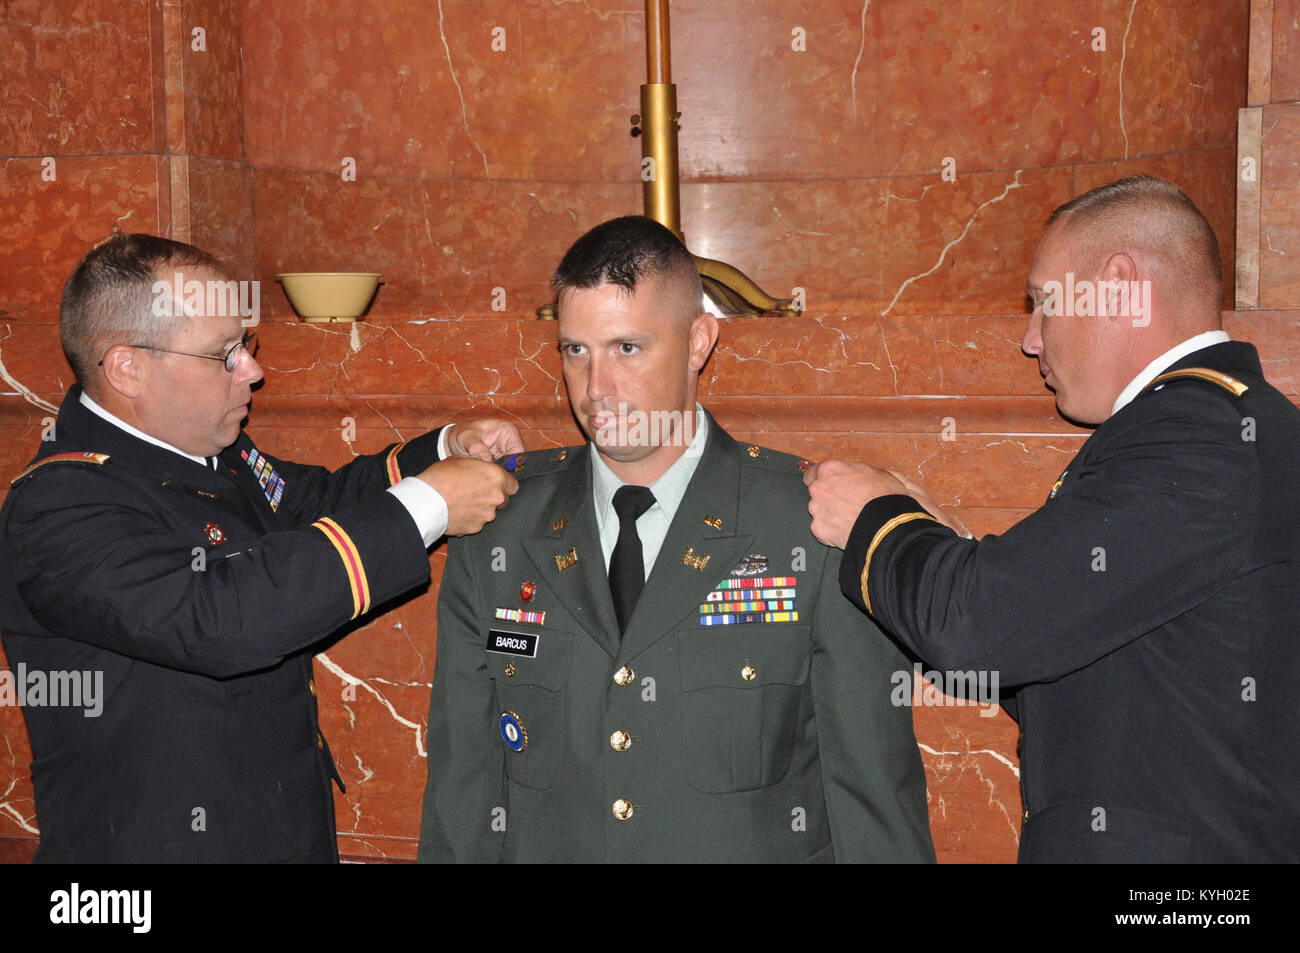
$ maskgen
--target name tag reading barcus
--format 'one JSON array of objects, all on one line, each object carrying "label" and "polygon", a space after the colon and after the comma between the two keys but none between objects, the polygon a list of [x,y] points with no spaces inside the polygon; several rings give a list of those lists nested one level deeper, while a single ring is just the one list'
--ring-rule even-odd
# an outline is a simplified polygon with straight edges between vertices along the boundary
[{"label": "name tag reading barcus", "polygon": [[536,658],[539,637],[539,633],[519,632],[505,630],[491,629],[488,634],[486,648],[488,652],[533,658]]}]

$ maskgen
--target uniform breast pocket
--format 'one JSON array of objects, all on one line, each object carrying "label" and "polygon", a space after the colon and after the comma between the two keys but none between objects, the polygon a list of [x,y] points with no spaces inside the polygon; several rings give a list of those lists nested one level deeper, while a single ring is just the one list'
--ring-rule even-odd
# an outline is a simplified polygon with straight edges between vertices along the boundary
[{"label": "uniform breast pocket", "polygon": [[541,790],[550,788],[557,780],[563,753],[565,687],[569,677],[572,635],[558,630],[488,623],[484,629],[485,654],[494,692],[498,734],[496,741],[505,751],[506,774],[512,781],[526,787]]},{"label": "uniform breast pocket", "polygon": [[683,631],[677,635],[683,697],[682,711],[683,761],[688,784],[703,793],[733,793],[763,788],[782,780],[789,768],[792,752],[802,726],[811,719],[811,702],[804,691],[810,670],[811,635],[809,626],[778,624],[750,624]]}]

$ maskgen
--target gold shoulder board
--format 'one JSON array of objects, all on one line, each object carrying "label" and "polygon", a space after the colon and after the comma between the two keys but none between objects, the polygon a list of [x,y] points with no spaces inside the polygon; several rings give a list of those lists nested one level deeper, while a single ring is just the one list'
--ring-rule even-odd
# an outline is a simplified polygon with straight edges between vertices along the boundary
[{"label": "gold shoulder board", "polygon": [[38,469],[49,464],[60,463],[74,463],[94,465],[104,465],[111,457],[107,454],[89,452],[71,452],[50,455],[33,463],[26,468],[11,481],[11,486],[16,485],[22,480]]},{"label": "gold shoulder board", "polygon": [[1248,390],[1248,386],[1230,375],[1209,368],[1199,367],[1190,367],[1165,373],[1157,377],[1148,385],[1148,389],[1172,379],[1185,378],[1195,378],[1214,383],[1238,397],[1242,395]]}]

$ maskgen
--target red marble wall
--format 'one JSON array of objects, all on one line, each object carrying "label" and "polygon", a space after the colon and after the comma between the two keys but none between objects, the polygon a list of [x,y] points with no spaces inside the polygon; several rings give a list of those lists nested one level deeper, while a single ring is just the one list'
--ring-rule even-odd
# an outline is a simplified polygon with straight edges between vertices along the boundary
[{"label": "red marble wall", "polygon": [[1295,308],[1300,300],[1300,3],[1295,0],[1258,0],[1252,5],[1248,105],[1239,112],[1237,232],[1243,253],[1238,257],[1238,308]]},{"label": "red marble wall", "polygon": [[[58,288],[83,250],[114,227],[154,230],[199,242],[263,283],[262,360],[267,374],[249,430],[269,452],[336,465],[453,417],[492,411],[519,418],[531,447],[573,443],[550,325],[532,319],[559,255],[588,226],[640,209],[639,146],[629,123],[644,76],[643,3],[633,0],[556,4],[453,0],[419,6],[388,0],[195,0],[178,4],[70,2],[6,4],[1,20],[0,211],[0,474],[19,470],[68,382],[55,328]],[[976,533],[999,532],[1035,508],[1086,433],[1059,420],[1032,362],[1020,355],[1025,275],[1044,216],[1071,195],[1118,176],[1147,170],[1178,180],[1209,215],[1230,262],[1234,259],[1238,109],[1247,103],[1247,39],[1253,28],[1246,0],[1049,0],[1032,6],[992,0],[967,3],[680,0],[672,6],[673,78],[680,88],[683,229],[695,252],[735,263],[775,295],[805,289],[806,317],[728,321],[704,378],[705,401],[738,437],[811,457],[847,455],[885,461],[918,477]],[[322,719],[350,793],[337,799],[341,850],[352,857],[413,857],[426,759],[424,724],[436,650],[434,611],[443,554],[433,553],[434,589],[366,626],[318,657]],[[1013,723],[958,707],[915,712],[941,861],[1013,861],[1020,817]],[[368,318],[354,329],[299,324],[273,280],[280,270],[382,270],[385,279]],[[1230,332],[1260,344],[1270,376],[1291,395],[1300,394],[1300,359],[1285,281],[1261,311],[1228,314]],[[35,834],[25,738],[18,713],[0,709],[0,838]],[[45,152],[60,155],[56,184],[38,179]],[[1274,73],[1278,89],[1300,74],[1295,65]],[[206,51],[191,49],[194,27],[205,28]],[[955,162],[955,181],[939,176],[946,156]],[[956,440],[940,439],[946,417],[956,425]]]}]

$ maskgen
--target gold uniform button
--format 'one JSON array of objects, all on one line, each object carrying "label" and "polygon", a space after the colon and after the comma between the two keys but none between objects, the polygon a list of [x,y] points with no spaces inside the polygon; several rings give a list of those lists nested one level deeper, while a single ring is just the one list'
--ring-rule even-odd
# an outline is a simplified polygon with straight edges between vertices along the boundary
[{"label": "gold uniform button", "polygon": [[747,681],[751,681],[755,679],[757,675],[756,669],[751,665],[745,665],[741,671],[741,678]]},{"label": "gold uniform button", "polygon": [[747,447],[747,454],[752,458],[758,458],[761,453],[761,449],[755,445],[751,445]]},{"label": "gold uniform button", "polygon": [[611,810],[615,818],[622,821],[629,819],[633,814],[633,806],[631,802],[623,798],[619,798],[613,802]]},{"label": "gold uniform button", "polygon": [[565,460],[567,456],[567,449],[561,449],[557,454],[555,458],[557,462]]},{"label": "gold uniform button", "polygon": [[1022,816],[1022,822],[1027,822],[1029,819],[1029,809],[1024,809]]},{"label": "gold uniform button", "polygon": [[613,732],[610,737],[610,746],[616,751],[624,751],[631,745],[631,737],[629,733],[621,729]]},{"label": "gold uniform button", "polygon": [[318,748],[323,750],[324,746],[324,740],[323,735],[318,730],[317,744]]},{"label": "gold uniform button", "polygon": [[309,679],[308,685],[309,691],[312,697],[317,697],[317,690],[313,679]]},{"label": "gold uniform button", "polygon": [[620,686],[627,686],[632,682],[635,676],[634,670],[627,666],[623,666],[613,676],[615,682]]}]

